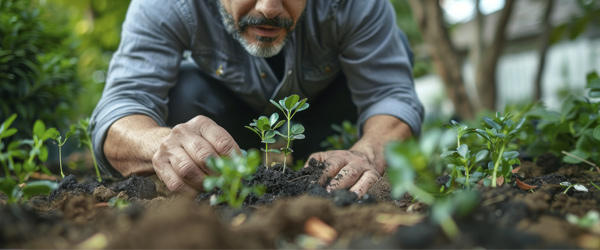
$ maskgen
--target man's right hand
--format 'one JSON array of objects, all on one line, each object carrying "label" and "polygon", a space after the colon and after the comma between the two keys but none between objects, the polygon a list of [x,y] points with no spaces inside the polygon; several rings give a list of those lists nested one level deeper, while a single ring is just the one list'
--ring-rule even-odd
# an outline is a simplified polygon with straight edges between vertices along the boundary
[{"label": "man's right hand", "polygon": [[241,150],[233,138],[228,132],[206,116],[197,116],[185,123],[179,124],[171,129],[159,126],[149,117],[141,115],[133,115],[119,120],[111,126],[104,146],[105,154],[113,167],[126,176],[133,174],[148,174],[154,172],[166,185],[169,190],[175,193],[187,195],[196,195],[202,188],[202,183],[206,176],[211,173],[205,162],[210,157],[222,155],[229,155],[234,152],[240,154]]},{"label": "man's right hand", "polygon": [[202,184],[205,178],[211,171],[206,164],[206,160],[211,157],[222,155],[229,155],[234,151],[239,154],[241,153],[239,146],[228,132],[210,119],[204,116],[198,116],[185,123],[175,126],[162,142],[158,150],[154,155],[152,159],[154,169],[156,174],[166,185],[168,189],[176,193],[196,195],[198,191],[203,189]]}]

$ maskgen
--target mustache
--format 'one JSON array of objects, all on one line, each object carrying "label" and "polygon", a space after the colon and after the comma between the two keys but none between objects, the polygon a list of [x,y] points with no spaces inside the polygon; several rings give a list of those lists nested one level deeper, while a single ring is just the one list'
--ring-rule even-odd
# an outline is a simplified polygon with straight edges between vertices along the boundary
[{"label": "mustache", "polygon": [[243,16],[238,23],[239,30],[242,32],[247,28],[251,26],[266,25],[281,28],[288,30],[293,26],[293,20],[288,18],[281,18],[277,17],[273,18],[257,17],[247,16]]}]

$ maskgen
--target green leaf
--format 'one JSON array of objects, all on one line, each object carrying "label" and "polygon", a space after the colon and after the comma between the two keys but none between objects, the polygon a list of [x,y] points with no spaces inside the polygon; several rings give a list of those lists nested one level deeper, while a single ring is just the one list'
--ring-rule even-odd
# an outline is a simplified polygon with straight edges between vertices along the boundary
[{"label": "green leaf", "polygon": [[280,150],[274,149],[270,149],[266,152],[270,152],[279,154],[282,152]]},{"label": "green leaf", "polygon": [[7,195],[9,198],[9,199],[14,196],[14,190],[17,185],[16,181],[10,178],[0,178],[0,191]]},{"label": "green leaf", "polygon": [[515,151],[508,151],[503,153],[503,157],[506,159],[510,159],[517,158],[519,156],[519,152]]},{"label": "green leaf", "polygon": [[293,126],[292,124],[291,132],[293,135],[300,134],[305,132],[305,127],[300,124],[294,124]]},{"label": "green leaf", "polygon": [[273,100],[270,100],[270,101],[273,105],[279,109],[284,113],[285,113],[285,111],[282,106]]},{"label": "green leaf", "polygon": [[205,190],[205,191],[209,191],[213,190],[216,186],[217,180],[219,178],[212,176],[207,176],[203,182],[203,186]]},{"label": "green leaf", "polygon": [[599,141],[600,141],[600,125],[596,127],[593,131],[593,138]]},{"label": "green leaf", "polygon": [[490,151],[484,150],[480,150],[482,151],[479,151],[476,155],[475,161],[478,162],[479,162],[483,160],[488,156],[489,152]]},{"label": "green leaf", "polygon": [[501,131],[502,127],[492,119],[488,117],[483,116],[485,117],[483,117],[484,122],[490,126],[498,131]]},{"label": "green leaf", "polygon": [[309,104],[307,103],[302,104],[304,105],[299,106],[299,108],[297,108],[297,111],[301,111],[306,110],[309,106]]},{"label": "green leaf", "polygon": [[457,151],[462,158],[468,158],[468,155],[467,155],[469,152],[468,146],[466,144],[462,144],[458,149],[457,147]]},{"label": "green leaf", "polygon": [[279,118],[279,117],[278,113],[273,113],[270,117],[270,125],[271,127],[274,126],[277,122]]},{"label": "green leaf", "polygon": [[268,143],[266,144],[274,143],[277,141],[273,138],[267,138],[264,140],[260,142],[264,143]]},{"label": "green leaf", "polygon": [[[0,135],[4,135],[4,131],[8,130],[8,129],[14,121],[16,119],[17,115],[18,114],[13,114],[0,125]],[[0,140],[2,138],[8,137],[9,136],[0,136]]]},{"label": "green leaf", "polygon": [[299,97],[298,95],[294,94],[284,99],[285,100],[285,104],[286,110],[292,110],[292,107],[298,103]]},{"label": "green leaf", "polygon": [[267,132],[266,130],[265,137],[266,138],[271,138],[275,136],[276,134],[274,130],[268,130]]},{"label": "green leaf", "polygon": [[297,140],[304,139],[305,137],[305,135],[303,134],[297,134],[292,137],[292,138]]},{"label": "green leaf", "polygon": [[35,195],[43,194],[47,195],[52,191],[58,188],[58,183],[46,180],[42,180],[40,181],[36,181],[28,182],[26,186],[24,186],[22,190],[23,194],[26,199]]},{"label": "green leaf", "polygon": [[273,128],[272,126],[272,129],[276,129],[282,126],[285,122],[285,120],[283,120],[279,121]]},{"label": "green leaf", "polygon": [[60,134],[57,130],[56,128],[49,128],[49,129],[45,131],[43,135],[40,139],[43,141],[47,140],[48,139],[53,138],[51,137],[57,134],[60,136]]},{"label": "green leaf", "polygon": [[40,120],[36,120],[36,121],[34,124],[33,131],[34,135],[41,139],[44,135],[46,131],[46,128],[44,122]]}]

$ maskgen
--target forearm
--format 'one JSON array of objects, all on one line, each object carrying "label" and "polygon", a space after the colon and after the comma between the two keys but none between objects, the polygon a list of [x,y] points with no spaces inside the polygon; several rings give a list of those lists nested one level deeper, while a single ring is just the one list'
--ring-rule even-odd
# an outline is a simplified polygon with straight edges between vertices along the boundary
[{"label": "forearm", "polygon": [[131,115],[117,120],[110,128],[107,134],[103,147],[105,155],[111,165],[124,176],[135,174],[149,174],[154,172],[152,164],[152,158],[154,154],[159,148],[160,144],[163,140],[170,132],[170,128],[161,127],[150,117],[143,115]]},{"label": "forearm", "polygon": [[404,122],[395,117],[387,115],[377,115],[368,119],[365,123],[363,129],[363,135],[355,145],[349,150],[363,153],[377,168],[378,172],[383,173],[387,164],[386,163],[384,153],[385,147],[389,142],[407,139],[412,136],[411,128]]}]

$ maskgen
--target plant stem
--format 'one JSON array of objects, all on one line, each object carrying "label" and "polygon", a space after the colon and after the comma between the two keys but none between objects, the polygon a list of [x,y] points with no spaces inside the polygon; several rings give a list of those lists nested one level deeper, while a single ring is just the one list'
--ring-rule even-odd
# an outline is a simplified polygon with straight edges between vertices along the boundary
[{"label": "plant stem", "polygon": [[[91,154],[95,169],[98,178],[98,182],[102,182],[102,180],[97,163],[93,149],[93,148],[90,142],[88,145],[91,152]],[[91,143],[91,140],[90,141]]]},{"label": "plant stem", "polygon": [[469,181],[469,171],[468,164],[466,164],[465,167],[465,171],[466,179],[465,183],[468,190],[470,190]]},{"label": "plant stem", "polygon": [[64,178],[65,177],[63,172],[62,163],[62,155],[61,151],[62,145],[59,144],[59,164],[62,178]]},{"label": "plant stem", "polygon": [[268,167],[268,143],[265,143],[265,160],[264,164],[267,169]]},{"label": "plant stem", "polygon": [[287,120],[287,142],[286,151],[284,159],[283,169],[283,173],[285,173],[286,168],[286,164],[287,156],[289,155],[290,143],[291,140],[290,135],[291,132],[290,129],[291,118],[289,113],[288,116],[285,117],[289,120]]},{"label": "plant stem", "polygon": [[496,180],[497,176],[497,172],[499,165],[500,162],[502,161],[503,155],[505,148],[505,143],[502,143],[502,146],[499,153],[498,157],[495,162],[492,176],[492,187],[496,187],[497,186],[497,182]]}]

